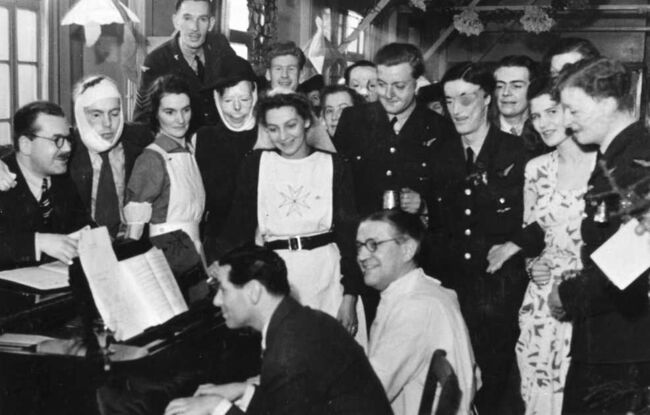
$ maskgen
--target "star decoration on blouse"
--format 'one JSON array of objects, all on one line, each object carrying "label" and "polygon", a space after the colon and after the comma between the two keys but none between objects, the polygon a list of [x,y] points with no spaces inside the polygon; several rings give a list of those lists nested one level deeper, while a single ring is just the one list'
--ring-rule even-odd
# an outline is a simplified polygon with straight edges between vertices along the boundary
[{"label": "star decoration on blouse", "polygon": [[286,216],[290,216],[295,213],[299,216],[302,216],[302,209],[310,209],[310,207],[306,202],[307,198],[310,196],[311,192],[303,192],[304,190],[303,186],[301,186],[294,188],[290,185],[288,185],[288,192],[279,192],[283,198],[283,200],[279,207],[280,209],[287,208]]}]

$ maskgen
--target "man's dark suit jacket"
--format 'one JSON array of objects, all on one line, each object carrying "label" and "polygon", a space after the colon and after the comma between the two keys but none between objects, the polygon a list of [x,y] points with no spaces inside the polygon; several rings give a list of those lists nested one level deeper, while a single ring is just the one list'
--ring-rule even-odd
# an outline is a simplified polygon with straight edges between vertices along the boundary
[{"label": "man's dark suit jacket", "polygon": [[[0,192],[0,269],[6,269],[36,264],[35,254],[34,237],[35,232],[42,232],[42,218],[38,203],[31,191],[17,163],[15,155],[11,155],[3,160],[11,171],[16,173],[17,186],[5,192]],[[66,175],[51,176],[50,194],[53,208],[52,219],[52,228],[49,233],[67,234],[75,231],[91,222],[74,184]],[[41,255],[42,262],[53,260],[45,255]]]},{"label": "man's dark suit jacket", "polygon": [[221,63],[225,56],[235,54],[228,41],[222,34],[214,33],[209,33],[203,48],[205,57],[204,68],[204,80],[200,79],[185,59],[178,43],[179,35],[175,36],[155,49],[145,58],[138,91],[136,105],[133,116],[134,121],[150,124],[151,104],[149,97],[149,90],[153,82],[160,76],[171,74],[177,75],[186,81],[190,87],[192,108],[191,131],[196,131],[200,126],[217,124],[220,118],[216,109],[212,90],[205,88],[212,85],[221,77],[223,70]]},{"label": "man's dark suit jacket", "polygon": [[[70,177],[75,184],[80,197],[87,209],[88,215],[93,211],[91,210],[93,170],[87,148],[79,136],[78,131],[75,130],[74,139],[74,148],[69,163],[69,168],[68,170]],[[148,125],[133,123],[125,123],[119,142],[123,145],[125,161],[125,187],[128,182],[134,163],[138,156],[142,153],[143,149],[153,141],[153,133]]]},{"label": "man's dark suit jacket", "polygon": [[430,171],[428,166],[435,144],[455,134],[452,124],[440,115],[423,106],[417,106],[404,125],[398,135],[394,133],[387,113],[380,102],[376,102],[344,109],[333,140],[338,153],[352,165],[357,209],[362,217],[382,209],[383,194],[386,189],[398,190],[403,187],[408,187],[422,194],[426,192],[430,183]]},{"label": "man's dark suit jacket", "polygon": [[[247,410],[246,414],[294,414],[298,415],[317,414],[338,414],[371,415],[393,414],[381,384],[362,349],[334,318],[321,312],[302,306],[292,298],[287,297],[280,304],[271,318],[266,335],[266,347],[263,358],[260,383]],[[234,406],[227,414],[231,415],[243,413]]]}]

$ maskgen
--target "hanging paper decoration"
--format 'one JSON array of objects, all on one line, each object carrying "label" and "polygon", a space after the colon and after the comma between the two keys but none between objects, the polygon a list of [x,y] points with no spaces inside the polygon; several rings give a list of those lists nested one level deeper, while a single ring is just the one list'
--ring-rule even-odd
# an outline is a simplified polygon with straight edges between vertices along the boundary
[{"label": "hanging paper decoration", "polygon": [[70,25],[75,24],[83,26],[85,32],[86,46],[93,46],[101,34],[101,25],[107,25],[115,23],[122,24],[128,23],[123,17],[123,15],[115,4],[118,4],[131,22],[138,23],[140,22],[137,16],[123,4],[121,2],[112,0],[80,0],[66,13],[60,25]]},{"label": "hanging paper decoration", "polygon": [[555,23],[555,20],[551,18],[545,10],[538,6],[530,6],[525,8],[525,12],[520,21],[525,31],[532,32],[537,34],[549,31]]},{"label": "hanging paper decoration", "polygon": [[478,36],[484,30],[484,26],[479,17],[478,13],[472,8],[467,8],[460,13],[454,16],[453,21],[454,26],[458,32],[467,36],[471,36],[473,35]]},{"label": "hanging paper decoration", "polygon": [[422,10],[422,11],[426,11],[426,4],[425,0],[410,0],[410,4],[414,7],[416,7]]}]

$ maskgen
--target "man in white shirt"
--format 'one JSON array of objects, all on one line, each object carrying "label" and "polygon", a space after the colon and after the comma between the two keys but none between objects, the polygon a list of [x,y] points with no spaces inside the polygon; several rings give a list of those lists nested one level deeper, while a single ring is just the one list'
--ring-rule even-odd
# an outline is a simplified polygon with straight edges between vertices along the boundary
[{"label": "man in white shirt", "polygon": [[389,415],[391,410],[381,385],[361,347],[333,317],[301,305],[290,297],[286,266],[277,253],[266,248],[249,245],[230,251],[211,267],[211,275],[218,283],[218,291],[213,303],[221,309],[228,328],[250,327],[261,333],[263,354],[259,385],[255,387],[245,383],[234,383],[223,385],[201,385],[193,397],[176,399],[166,407],[165,415],[232,415],[245,413],[239,408],[231,403],[239,399],[249,415],[327,414],[342,413],[361,415]]},{"label": "man in white shirt", "polygon": [[439,281],[426,275],[416,263],[424,231],[422,223],[418,217],[398,210],[387,210],[372,214],[361,222],[357,235],[358,261],[364,274],[364,283],[382,292],[375,320],[370,330],[369,359],[384,387],[395,415],[406,415],[417,414],[430,361],[435,350],[444,349],[457,376],[462,394],[458,414],[469,414],[474,394],[480,381],[467,328],[463,319],[455,292],[441,286]]}]

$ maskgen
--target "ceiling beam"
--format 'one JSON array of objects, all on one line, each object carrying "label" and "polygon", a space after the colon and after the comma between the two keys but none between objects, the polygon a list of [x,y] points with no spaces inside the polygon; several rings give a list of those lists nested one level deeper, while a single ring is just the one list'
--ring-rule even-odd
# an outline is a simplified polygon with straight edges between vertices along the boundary
[{"label": "ceiling beam", "polygon": [[345,39],[338,47],[338,50],[343,53],[344,53],[347,48],[349,44],[356,40],[361,32],[365,31],[370,25],[382,10],[389,4],[391,0],[380,0],[370,11],[362,20],[354,31],[348,36]]}]

